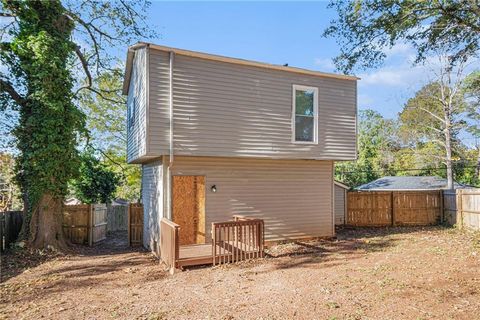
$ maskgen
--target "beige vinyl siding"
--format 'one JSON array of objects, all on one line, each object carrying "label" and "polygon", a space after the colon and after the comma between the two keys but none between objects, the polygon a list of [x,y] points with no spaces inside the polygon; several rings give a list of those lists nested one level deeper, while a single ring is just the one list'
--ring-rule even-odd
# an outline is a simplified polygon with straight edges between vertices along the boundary
[{"label": "beige vinyl siding", "polygon": [[147,154],[147,145],[146,141],[147,135],[146,129],[147,87],[147,77],[146,73],[147,55],[146,49],[139,49],[135,52],[135,56],[133,62],[132,74],[127,101],[127,108],[130,108],[135,100],[135,120],[133,126],[131,127],[127,124],[127,162],[134,162],[143,156]]},{"label": "beige vinyl siding", "polygon": [[[176,156],[172,170],[172,175],[204,175],[206,179],[206,235],[209,242],[212,222],[230,220],[233,214],[242,214],[264,219],[266,240],[279,240],[323,236],[333,236],[332,179],[332,161],[298,160],[278,160],[235,158],[189,157]],[[216,194],[211,191],[211,185],[216,185],[217,190]]]},{"label": "beige vinyl siding", "polygon": [[142,165],[142,201],[144,209],[143,241],[144,247],[157,254],[158,254],[160,235],[160,221],[163,216],[163,168],[161,160]]},{"label": "beige vinyl siding", "polygon": [[[263,157],[283,159],[307,159],[350,160],[356,157],[356,81],[313,76],[197,58],[175,54],[173,82],[174,100],[174,152],[178,155],[243,157]],[[168,153],[168,52],[150,49],[150,110],[149,121],[151,142],[150,147],[150,155],[164,155]],[[293,84],[317,87],[319,111],[318,122],[318,144],[292,144],[292,88]]]},{"label": "beige vinyl siding", "polygon": [[169,66],[169,52],[150,50],[149,51],[149,62],[150,66],[149,73],[150,77],[149,104],[149,139],[150,153],[157,156],[165,154],[168,154],[169,146]]},{"label": "beige vinyl siding", "polygon": [[341,187],[335,184],[334,189],[334,201],[335,219],[335,223],[336,225],[340,225],[344,224],[345,215],[346,207],[346,189]]}]

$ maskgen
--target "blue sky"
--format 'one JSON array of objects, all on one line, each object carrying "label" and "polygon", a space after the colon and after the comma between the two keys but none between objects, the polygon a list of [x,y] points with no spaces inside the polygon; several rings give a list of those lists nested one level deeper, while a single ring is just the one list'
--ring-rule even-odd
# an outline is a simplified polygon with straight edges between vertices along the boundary
[{"label": "blue sky", "polygon": [[[327,2],[171,2],[153,2],[149,15],[149,22],[161,35],[156,39],[150,39],[154,43],[186,49],[223,55],[277,64],[287,63],[292,66],[328,72],[334,72],[334,67],[331,59],[338,54],[339,48],[333,39],[322,38],[322,32],[336,15],[335,11],[327,8]],[[383,67],[355,73],[363,79],[359,81],[358,97],[359,109],[370,108],[379,111],[386,117],[395,117],[407,99],[424,84],[428,82],[428,73],[423,66],[412,67],[414,52],[408,45],[401,44],[388,51],[388,57]]]}]

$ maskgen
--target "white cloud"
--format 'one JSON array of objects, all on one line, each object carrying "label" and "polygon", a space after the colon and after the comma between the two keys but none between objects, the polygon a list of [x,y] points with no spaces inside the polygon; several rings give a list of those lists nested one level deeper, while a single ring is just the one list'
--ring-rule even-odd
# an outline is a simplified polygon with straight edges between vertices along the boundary
[{"label": "white cloud", "polygon": [[335,66],[332,59],[330,58],[315,58],[314,64],[319,67],[320,67],[321,71],[328,72],[332,72],[335,70]]},{"label": "white cloud", "polygon": [[361,80],[359,84],[363,86],[371,85],[388,86],[402,86],[402,87],[414,84],[420,81],[424,81],[423,77],[425,74],[425,68],[421,66],[414,66],[402,64],[398,66],[392,67],[384,67],[371,72],[360,74],[359,76]]},{"label": "white cloud", "polygon": [[399,55],[405,56],[406,55],[412,55],[414,54],[414,50],[412,46],[410,44],[406,43],[398,43],[393,46],[394,47],[384,49],[383,51],[387,56],[387,58]]},{"label": "white cloud", "polygon": [[357,100],[358,98],[358,104],[360,108],[369,107],[369,105],[373,104],[374,103],[374,99],[369,95],[367,94],[359,94]]},{"label": "white cloud", "polygon": [[[431,56],[426,58],[423,64],[413,65],[413,59],[407,58],[394,64],[393,62],[384,67],[360,74],[361,81],[359,83],[360,86],[371,86],[369,85],[392,87],[400,87],[404,88],[411,87],[415,87],[419,85],[424,85],[433,81],[438,78],[438,74],[444,63],[440,59],[438,56]],[[466,65],[463,74],[464,75],[474,70],[474,66],[478,60],[474,60],[474,61]]]}]

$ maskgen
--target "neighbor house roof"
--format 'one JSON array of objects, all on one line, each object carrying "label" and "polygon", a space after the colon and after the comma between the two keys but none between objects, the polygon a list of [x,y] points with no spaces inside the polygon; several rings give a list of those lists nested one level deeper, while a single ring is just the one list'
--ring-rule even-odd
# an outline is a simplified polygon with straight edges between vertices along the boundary
[{"label": "neighbor house roof", "polygon": [[350,190],[350,187],[346,185],[339,181],[335,180],[334,179],[334,184],[338,186],[348,190],[349,188]]},{"label": "neighbor house roof", "polygon": [[123,86],[123,94],[127,95],[130,82],[134,53],[137,49],[145,47],[162,51],[171,52],[176,54],[204,59],[249,66],[258,67],[267,69],[284,71],[308,75],[339,79],[348,80],[357,80],[360,78],[353,76],[328,73],[300,68],[266,63],[242,59],[234,58],[211,54],[187,50],[164,46],[144,42],[140,42],[131,46],[130,46],[127,53],[127,57],[124,81]]},{"label": "neighbor house roof", "polygon": [[[438,190],[447,188],[447,180],[443,178],[435,176],[387,176],[368,183],[355,188],[356,190],[375,191],[407,190]],[[464,188],[469,187],[461,184],[454,183],[454,189]]]}]

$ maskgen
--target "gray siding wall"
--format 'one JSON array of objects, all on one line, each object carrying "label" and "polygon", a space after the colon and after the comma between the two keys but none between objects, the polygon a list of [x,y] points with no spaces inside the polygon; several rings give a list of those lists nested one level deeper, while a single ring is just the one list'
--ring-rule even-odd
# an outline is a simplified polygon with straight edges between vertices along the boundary
[{"label": "gray siding wall", "polygon": [[158,255],[160,236],[160,221],[163,216],[163,168],[161,160],[142,165],[142,201],[144,208],[143,242],[144,247]]},{"label": "gray siding wall", "polygon": [[[264,219],[266,240],[279,240],[323,236],[333,236],[332,179],[333,162],[329,161],[301,160],[278,160],[234,158],[188,157],[177,156],[172,167],[172,175],[204,175],[206,179],[206,227],[207,241],[210,241],[211,223],[221,221],[231,220],[233,214],[242,214]],[[212,185],[217,185],[217,192],[213,193],[210,189]]]},{"label": "gray siding wall", "polygon": [[150,77],[149,108],[149,144],[152,155],[166,155],[169,151],[169,88],[169,54],[166,52],[155,50],[149,50],[149,60],[150,68],[149,73]]},{"label": "gray siding wall", "polygon": [[132,128],[128,124],[128,118],[127,121],[127,162],[133,162],[139,159],[147,153],[147,147],[146,140],[147,136],[146,127],[146,121],[147,117],[146,113],[147,103],[147,74],[146,76],[147,53],[146,49],[140,49],[136,51],[133,63],[132,73],[127,101],[127,108],[131,108],[133,103],[135,106],[135,110],[134,114],[135,120]]},{"label": "gray siding wall", "polygon": [[345,199],[346,195],[346,190],[343,188],[335,184],[334,189],[334,199],[335,219],[335,223],[336,225],[340,225],[344,224],[345,215],[346,207]]},{"label": "gray siding wall", "polygon": [[[176,55],[174,61],[174,150],[177,155],[280,158],[295,159],[319,159],[350,160],[356,158],[356,81],[311,76],[287,72],[207,60],[188,56]],[[149,134],[150,142],[149,155],[158,156],[168,154],[168,138],[169,134],[168,115],[168,53],[151,49],[150,54],[150,67],[149,71],[150,95]],[[318,145],[296,144],[292,143],[292,84],[317,87],[319,99]]]}]

